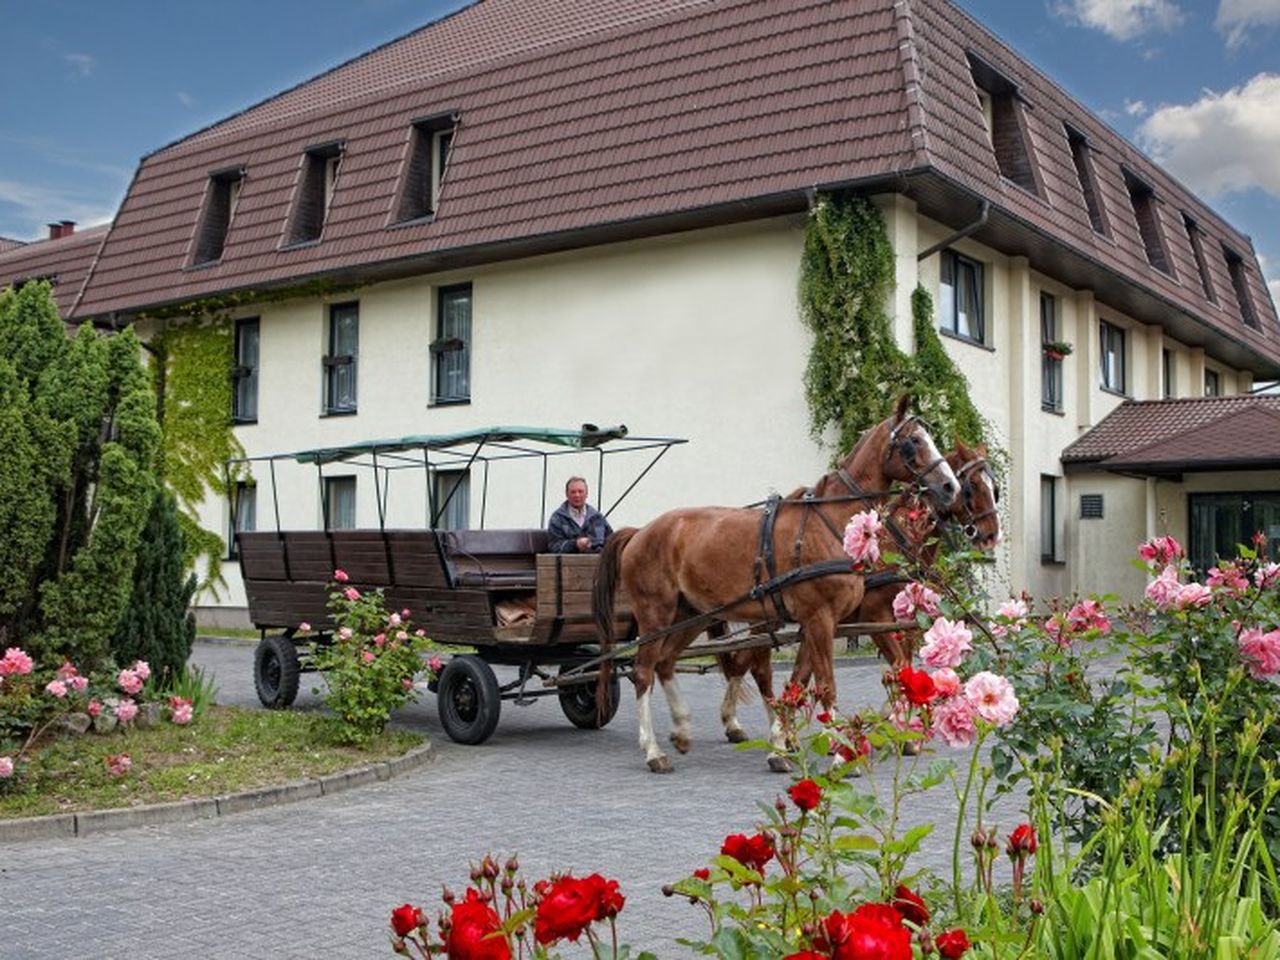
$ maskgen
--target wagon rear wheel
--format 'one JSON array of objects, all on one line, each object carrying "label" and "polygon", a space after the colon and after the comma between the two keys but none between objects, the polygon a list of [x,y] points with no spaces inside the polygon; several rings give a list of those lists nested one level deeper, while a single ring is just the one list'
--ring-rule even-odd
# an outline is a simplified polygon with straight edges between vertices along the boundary
[{"label": "wagon rear wheel", "polygon": [[452,658],[441,673],[437,693],[437,702],[440,721],[449,737],[456,742],[471,745],[480,744],[489,738],[496,728],[500,714],[501,702],[497,680],[490,665],[476,655],[461,655]]},{"label": "wagon rear wheel", "polygon": [[262,638],[256,648],[254,662],[254,677],[256,692],[262,704],[269,709],[283,709],[289,707],[295,700],[299,687],[300,666],[297,651],[292,641],[284,635],[271,635]]},{"label": "wagon rear wheel", "polygon": [[[609,723],[617,712],[620,700],[620,686],[616,671],[610,678],[607,703],[604,710],[599,710],[596,692],[596,683],[592,681],[564,686],[559,691],[559,702],[566,717],[576,726],[583,729],[601,729]],[[559,671],[562,675],[570,669],[571,665],[563,665]]]}]

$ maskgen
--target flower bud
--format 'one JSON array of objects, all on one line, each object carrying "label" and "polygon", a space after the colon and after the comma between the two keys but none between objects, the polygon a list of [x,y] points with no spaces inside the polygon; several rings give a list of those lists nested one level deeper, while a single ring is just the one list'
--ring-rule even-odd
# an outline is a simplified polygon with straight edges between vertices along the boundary
[{"label": "flower bud", "polygon": [[787,807],[787,805],[780,795],[775,801],[775,809],[780,813],[785,814]]},{"label": "flower bud", "polygon": [[976,850],[981,850],[985,848],[986,844],[986,836],[982,828],[978,827],[972,835],[970,840],[972,847]]},{"label": "flower bud", "polygon": [[455,901],[456,897],[452,890],[446,885],[442,887],[442,900],[447,904],[452,905]]},{"label": "flower bud", "polygon": [[500,882],[500,889],[504,895],[510,895],[514,887],[514,882],[510,875],[505,875]]},{"label": "flower bud", "polygon": [[1040,915],[1044,913],[1045,907],[1042,901],[1033,898],[1029,902],[1029,906],[1030,912],[1034,915]]},{"label": "flower bud", "polygon": [[921,928],[917,934],[917,940],[919,944],[922,956],[931,956],[935,951],[935,947],[932,935],[928,929]]},{"label": "flower bud", "polygon": [[505,865],[505,870],[510,874],[514,875],[519,870],[519,863],[516,856],[512,855],[507,861]]},{"label": "flower bud", "polygon": [[408,951],[404,939],[398,937],[393,939],[392,944],[393,952],[397,954],[407,954]]},{"label": "flower bud", "polygon": [[661,889],[662,894],[666,897],[674,896],[675,890],[672,884],[664,884]]},{"label": "flower bud", "polygon": [[483,876],[482,867],[473,863],[470,867],[470,879],[472,883],[479,883]]},{"label": "flower bud", "polygon": [[481,870],[485,879],[489,880],[493,880],[497,878],[499,874],[499,868],[497,863],[491,855],[486,854],[481,863]]}]

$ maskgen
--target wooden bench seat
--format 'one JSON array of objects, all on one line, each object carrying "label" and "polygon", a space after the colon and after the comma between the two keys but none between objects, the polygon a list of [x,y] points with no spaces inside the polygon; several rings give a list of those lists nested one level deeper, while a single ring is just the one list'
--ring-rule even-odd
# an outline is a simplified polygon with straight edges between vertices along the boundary
[{"label": "wooden bench seat", "polygon": [[439,534],[452,578],[457,585],[483,587],[488,589],[533,590],[537,587],[536,555],[546,550],[547,540],[545,531],[540,529],[446,530]]}]

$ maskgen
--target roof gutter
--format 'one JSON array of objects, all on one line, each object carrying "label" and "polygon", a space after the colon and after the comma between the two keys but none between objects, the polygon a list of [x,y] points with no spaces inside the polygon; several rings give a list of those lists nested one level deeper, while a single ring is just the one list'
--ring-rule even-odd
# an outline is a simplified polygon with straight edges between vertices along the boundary
[{"label": "roof gutter", "polygon": [[955,242],[965,238],[976,232],[986,225],[990,211],[990,201],[984,198],[981,202],[978,219],[924,250],[916,256],[919,263],[935,253],[950,246]]}]

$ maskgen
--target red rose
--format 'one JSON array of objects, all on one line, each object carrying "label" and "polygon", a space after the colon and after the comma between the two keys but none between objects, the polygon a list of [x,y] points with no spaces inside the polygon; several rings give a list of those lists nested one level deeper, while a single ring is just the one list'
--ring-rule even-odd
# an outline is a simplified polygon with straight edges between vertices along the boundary
[{"label": "red rose", "polygon": [[926,671],[918,671],[906,665],[898,671],[898,681],[903,694],[912,705],[919,706],[927,704],[936,699],[938,693],[932,677]]},{"label": "red rose", "polygon": [[790,787],[788,792],[791,799],[800,810],[807,811],[816,808],[821,798],[822,792],[820,787],[815,781],[806,778],[797,782]]},{"label": "red rose", "polygon": [[1006,847],[1006,851],[1012,860],[1021,860],[1035,853],[1037,849],[1037,840],[1034,827],[1028,823],[1023,823],[1016,827],[1009,836]]},{"label": "red rose", "polygon": [[971,945],[963,929],[958,928],[938,934],[934,942],[941,956],[950,960],[956,960],[964,955]]},{"label": "red rose", "polygon": [[825,954],[810,950],[804,950],[785,956],[782,960],[828,960]]},{"label": "red rose", "polygon": [[446,945],[448,960],[511,960],[510,946],[501,932],[501,922],[497,913],[486,903],[481,900],[478,891],[469,887],[463,900],[453,903],[451,915],[451,925]]},{"label": "red rose", "polygon": [[391,925],[397,936],[403,938],[417,928],[422,921],[421,909],[406,903],[391,912]]},{"label": "red rose", "polygon": [[774,847],[772,838],[766,834],[758,833],[749,838],[742,834],[729,835],[722,846],[721,853],[733,858],[745,866],[758,872],[763,872],[764,866],[774,857]]},{"label": "red rose", "polygon": [[894,909],[884,904],[864,904],[848,915],[835,911],[822,924],[834,960],[912,960],[911,933],[902,923],[902,916]]},{"label": "red rose", "polygon": [[891,905],[907,920],[919,927],[924,927],[929,923],[930,913],[924,901],[920,896],[905,885],[899,884],[895,890]]},{"label": "red rose", "polygon": [[535,939],[544,945],[566,937],[574,942],[592,922],[615,916],[626,903],[616,881],[606,879],[597,873],[584,878],[562,877],[550,884],[538,905],[535,920]]},{"label": "red rose", "polygon": [[693,871],[692,876],[697,879],[704,881],[708,881],[710,876],[710,872],[708,868],[698,868]]}]

